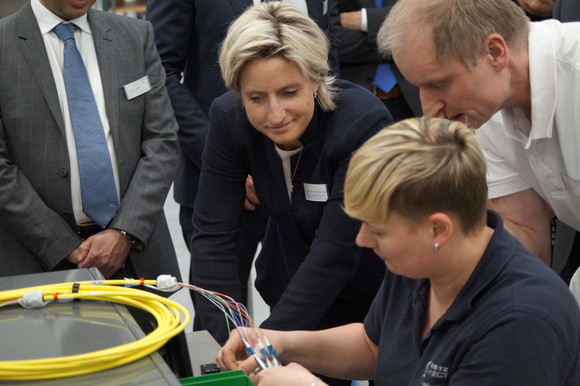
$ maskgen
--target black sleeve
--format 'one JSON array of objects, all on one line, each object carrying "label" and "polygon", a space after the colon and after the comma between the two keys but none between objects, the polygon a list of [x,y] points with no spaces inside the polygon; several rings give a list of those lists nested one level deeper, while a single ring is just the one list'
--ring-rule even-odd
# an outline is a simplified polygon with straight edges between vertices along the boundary
[{"label": "black sleeve", "polygon": [[195,24],[194,0],[147,0],[147,18],[153,25],[155,32],[155,42],[167,75],[166,85],[179,127],[178,135],[180,148],[197,167],[201,169],[201,156],[204,146],[205,138],[209,128],[209,119],[191,92],[182,82],[182,74],[185,68],[192,44]]},{"label": "black sleeve", "polygon": [[[229,134],[230,128],[238,125],[233,114],[226,117],[216,100],[210,109],[212,128],[209,132],[204,152],[198,195],[195,203],[194,216],[194,233],[192,241],[191,284],[227,295],[237,301],[241,301],[241,285],[239,279],[236,250],[237,238],[241,221],[241,213],[245,196],[245,180],[249,172],[236,152],[236,145]],[[229,336],[224,315],[218,308],[196,293],[196,309],[201,321],[201,328],[209,331],[218,342],[223,344]]]}]

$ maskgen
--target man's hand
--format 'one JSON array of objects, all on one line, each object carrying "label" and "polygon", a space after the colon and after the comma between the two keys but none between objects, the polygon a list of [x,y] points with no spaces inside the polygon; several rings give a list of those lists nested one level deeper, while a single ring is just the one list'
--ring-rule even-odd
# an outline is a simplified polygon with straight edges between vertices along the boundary
[{"label": "man's hand", "polygon": [[125,266],[125,261],[131,248],[131,244],[124,237],[118,229],[107,229],[90,237],[81,244],[80,249],[85,243],[88,248],[88,252],[78,265],[78,268],[86,268],[95,267],[99,269],[105,278],[109,278],[117,271]]},{"label": "man's hand", "polygon": [[66,257],[66,260],[71,263],[77,265],[81,263],[86,257],[89,251],[89,248],[87,244],[86,240],[85,240],[74,250]]},{"label": "man's hand", "polygon": [[252,177],[248,174],[246,181],[246,197],[244,205],[244,207],[248,210],[252,211],[256,209],[256,206],[260,204],[260,202],[257,196],[254,185]]},{"label": "man's hand", "polygon": [[340,13],[340,23],[342,27],[360,31],[362,23],[362,11],[354,11],[352,12],[346,12]]}]

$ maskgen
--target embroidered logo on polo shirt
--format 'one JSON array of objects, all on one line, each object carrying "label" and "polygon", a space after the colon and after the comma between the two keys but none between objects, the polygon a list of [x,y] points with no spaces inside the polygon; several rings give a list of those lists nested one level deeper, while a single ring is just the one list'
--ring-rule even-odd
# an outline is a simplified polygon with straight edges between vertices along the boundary
[{"label": "embroidered logo on polo shirt", "polygon": [[433,361],[429,361],[426,366],[424,371],[422,384],[423,386],[446,385],[449,383],[449,368],[435,363]]}]

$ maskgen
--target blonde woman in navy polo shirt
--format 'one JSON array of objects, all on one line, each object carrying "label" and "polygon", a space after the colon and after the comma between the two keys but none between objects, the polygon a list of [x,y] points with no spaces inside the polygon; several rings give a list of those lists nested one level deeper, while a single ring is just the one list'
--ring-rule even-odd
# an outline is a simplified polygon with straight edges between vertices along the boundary
[{"label": "blonde woman in navy polo shirt", "polygon": [[[364,322],[316,332],[295,331],[289,332],[261,330],[278,351],[280,360],[291,365],[261,371],[256,378],[257,385],[324,385],[310,371],[345,379],[374,379],[376,385],[580,385],[580,310],[564,282],[504,229],[501,217],[496,212],[486,211],[487,196],[484,159],[473,132],[461,123],[446,120],[421,118],[403,121],[381,131],[364,144],[351,158],[345,184],[345,209],[348,214],[363,221],[357,239],[359,246],[370,248],[386,263],[387,274]],[[218,355],[218,362],[222,368],[237,368],[233,352],[239,360],[244,357],[244,348],[235,332]],[[248,372],[256,367],[254,358],[239,363]]]}]

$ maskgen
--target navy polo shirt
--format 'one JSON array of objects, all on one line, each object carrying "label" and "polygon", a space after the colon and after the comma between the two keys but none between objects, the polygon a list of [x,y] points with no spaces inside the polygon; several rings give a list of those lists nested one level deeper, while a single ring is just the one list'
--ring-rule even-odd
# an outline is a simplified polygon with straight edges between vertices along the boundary
[{"label": "navy polo shirt", "polygon": [[524,248],[519,242],[504,229],[501,217],[496,212],[488,211],[488,225],[495,230],[492,238],[476,268],[446,313],[440,318],[421,342],[421,332],[426,312],[426,299],[429,286],[428,280],[413,280],[388,272],[364,322],[366,333],[379,348],[375,371],[376,385],[580,385],[580,309],[564,282],[548,267]]}]

